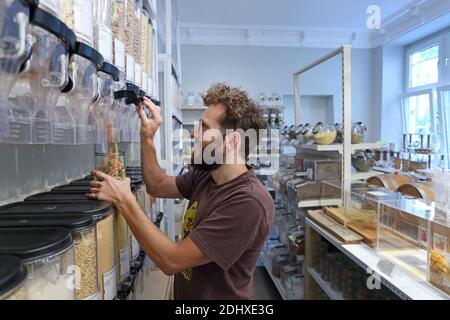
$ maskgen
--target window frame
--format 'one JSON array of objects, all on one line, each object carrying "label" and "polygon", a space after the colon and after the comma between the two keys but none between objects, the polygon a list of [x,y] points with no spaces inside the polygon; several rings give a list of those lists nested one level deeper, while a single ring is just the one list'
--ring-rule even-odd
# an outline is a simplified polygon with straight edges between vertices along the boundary
[{"label": "window frame", "polygon": [[436,134],[435,113],[433,101],[433,89],[425,89],[423,90],[407,93],[402,97],[402,107],[401,109],[403,129],[404,134],[409,134],[415,132],[409,132],[408,127],[406,111],[406,99],[413,97],[424,95],[428,94],[429,98],[430,110],[431,115],[430,113],[431,125],[430,123],[431,130],[430,135],[431,133],[433,137]]},{"label": "window frame", "polygon": [[[441,148],[441,154],[445,154],[447,157],[448,165],[450,165],[450,156],[449,158],[450,144],[449,146],[450,140],[449,136],[450,130],[450,123],[447,122],[447,116],[450,120],[450,115],[447,115],[446,109],[444,111],[443,98],[443,92],[450,92],[450,83],[436,88],[437,97],[438,105],[438,111],[440,116],[439,118],[440,126],[442,131]],[[448,112],[450,113],[450,109]]]},{"label": "window frame", "polygon": [[[427,39],[425,39],[406,47],[405,54],[405,82],[404,84],[406,93],[412,93],[430,89],[435,88],[441,84],[444,79],[444,75],[445,67],[443,62],[445,53],[444,43],[445,44],[444,38],[447,36],[445,35],[440,35]],[[411,73],[410,56],[415,53],[429,48],[434,46],[439,45],[438,62],[438,81],[435,83],[420,86],[412,88],[410,88],[411,78]]]}]

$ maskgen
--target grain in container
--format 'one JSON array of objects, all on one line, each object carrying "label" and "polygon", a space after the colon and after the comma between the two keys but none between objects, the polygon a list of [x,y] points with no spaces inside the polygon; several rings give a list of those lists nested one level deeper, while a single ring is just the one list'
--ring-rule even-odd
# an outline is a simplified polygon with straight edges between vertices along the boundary
[{"label": "grain in container", "polygon": [[28,276],[27,295],[27,300],[74,300],[75,296],[74,269],[75,269],[74,254],[74,242],[70,230],[64,228],[56,227],[53,228],[48,227],[44,228],[6,228],[0,230],[0,255],[14,255],[21,259],[27,269]]},{"label": "grain in container", "polygon": [[[94,221],[92,215],[80,214],[68,214],[40,213],[46,211],[41,208],[52,206],[51,203],[32,203],[30,202],[26,211],[34,207],[36,212],[24,214],[20,213],[16,213],[12,215],[4,214],[0,214],[0,228],[58,227],[63,227],[68,229],[72,232],[72,236],[74,240],[75,258],[75,264],[77,268],[75,274],[76,300],[99,300],[97,272],[97,236]],[[59,212],[64,211],[64,208],[60,208],[63,210],[55,209]],[[19,205],[19,212],[21,206]]]}]

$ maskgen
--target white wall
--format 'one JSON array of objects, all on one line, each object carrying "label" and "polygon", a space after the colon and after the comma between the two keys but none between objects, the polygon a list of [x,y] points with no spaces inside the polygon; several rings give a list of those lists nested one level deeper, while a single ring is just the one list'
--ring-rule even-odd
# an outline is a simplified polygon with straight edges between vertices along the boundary
[{"label": "white wall", "polygon": [[[234,86],[239,86],[248,91],[253,97],[257,97],[259,93],[289,95],[293,95],[293,82],[292,73],[309,63],[319,58],[330,51],[330,49],[298,48],[249,47],[227,46],[207,46],[185,45],[181,48],[182,71],[183,77],[183,91],[185,95],[190,92],[196,93],[205,92],[212,83],[225,81]],[[378,112],[374,101],[375,95],[373,87],[373,70],[374,50],[353,50],[352,65],[352,78],[353,122],[362,121],[367,124],[368,128],[367,140],[374,141],[380,139],[379,121],[372,114]],[[342,99],[341,86],[342,81],[341,68],[341,57],[337,56],[324,64],[308,72],[302,79],[302,95],[334,95],[335,116],[333,121],[340,121]]]}]

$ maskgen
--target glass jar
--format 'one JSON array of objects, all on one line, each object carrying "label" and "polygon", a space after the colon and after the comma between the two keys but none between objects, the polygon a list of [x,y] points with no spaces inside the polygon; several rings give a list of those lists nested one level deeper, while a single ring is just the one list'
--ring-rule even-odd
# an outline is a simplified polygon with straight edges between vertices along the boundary
[{"label": "glass jar", "polygon": [[375,159],[373,155],[371,150],[366,150],[364,151],[360,151],[353,155],[352,158],[352,166],[359,172],[369,172],[375,165]]},{"label": "glass jar", "polygon": [[314,136],[314,140],[317,144],[322,145],[327,145],[331,144],[335,141],[337,134],[336,130],[334,126],[327,123],[318,122],[316,125],[313,129],[312,132]]},{"label": "glass jar", "polygon": [[95,21],[94,36],[94,46],[102,55],[105,61],[109,63],[113,63],[113,45],[112,22],[112,13],[113,15],[112,7],[113,5],[111,0],[94,0],[94,17]]},{"label": "glass jar", "polygon": [[27,61],[32,47],[28,44],[27,37],[28,25],[30,13],[29,7],[20,1],[7,0],[0,2],[0,77],[0,139],[9,135],[8,107],[9,103],[8,98],[11,90],[19,74],[23,65]]},{"label": "glass jar", "polygon": [[2,255],[0,258],[0,300],[27,300],[27,271],[20,259],[14,256],[8,255]]},{"label": "glass jar", "polygon": [[134,0],[134,38],[133,36],[134,42],[134,49],[135,73],[134,82],[137,86],[141,86],[142,75],[141,56],[142,52],[141,51],[142,48],[141,43],[141,35],[142,31],[141,29],[142,25],[141,24],[142,4],[142,0]]},{"label": "glass jar", "polygon": [[308,123],[306,123],[302,128],[300,132],[301,136],[301,140],[300,140],[302,144],[312,144],[314,141],[314,136],[312,128],[310,124]]},{"label": "glass jar", "polygon": [[129,81],[134,82],[134,76],[135,78],[134,70],[135,66],[134,55],[135,54],[134,47],[134,0],[125,0],[125,32],[124,36],[125,42],[126,66],[126,80]]},{"label": "glass jar", "polygon": [[351,134],[351,140],[352,144],[359,144],[364,142],[365,134],[365,133],[367,129],[365,125],[361,122],[357,122],[352,125]]},{"label": "glass jar", "polygon": [[16,82],[10,95],[9,114],[10,133],[6,141],[10,143],[22,143],[45,144],[52,143],[52,115],[59,96],[68,82],[67,73],[70,49],[73,49],[75,42],[75,35],[62,21],[42,9],[35,9],[30,20],[30,34],[32,41],[32,53],[26,67]]},{"label": "glass jar", "polygon": [[124,73],[126,70],[125,41],[126,20],[125,13],[125,0],[112,0],[112,30],[114,39],[113,62],[116,67],[122,72]]},{"label": "glass jar", "polygon": [[343,133],[344,129],[343,128],[343,124],[339,123],[337,123],[335,124],[336,134],[337,132],[335,143],[336,143],[340,144],[343,143]]},{"label": "glass jar", "polygon": [[73,280],[73,275],[75,271],[74,252],[74,247],[71,233],[68,229],[56,227],[52,228],[47,227],[45,228],[5,228],[0,231],[0,254],[13,255],[21,259],[27,269],[28,276],[27,297],[28,300],[74,300],[75,296],[75,284]]},{"label": "glass jar", "polygon": [[72,115],[75,120],[75,144],[81,144],[96,143],[92,140],[95,128],[89,124],[89,117],[93,103],[98,97],[98,80],[97,71],[100,70],[103,64],[103,58],[101,54],[93,48],[79,42],[77,42],[69,67],[69,73],[71,81],[71,88],[67,95],[67,101],[64,103],[69,106]]},{"label": "glass jar", "polygon": [[124,160],[124,154],[121,152],[119,152],[112,150],[107,153],[96,153],[96,170],[102,171],[104,173],[119,180],[125,179],[125,169],[123,164]]},{"label": "glass jar", "polygon": [[66,24],[70,28],[75,32],[78,41],[92,47],[94,38],[94,29],[93,25],[94,21],[93,16],[93,0],[65,0],[61,2],[61,7],[62,19]]}]

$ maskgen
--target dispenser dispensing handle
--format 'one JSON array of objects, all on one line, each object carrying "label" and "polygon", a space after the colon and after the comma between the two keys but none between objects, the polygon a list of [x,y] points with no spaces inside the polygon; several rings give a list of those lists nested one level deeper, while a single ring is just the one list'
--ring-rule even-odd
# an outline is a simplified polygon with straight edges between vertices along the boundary
[{"label": "dispenser dispensing handle", "polygon": [[0,50],[0,58],[7,59],[17,59],[21,57],[25,54],[26,48],[26,29],[28,22],[28,16],[22,12],[18,12],[15,18],[16,21],[18,25],[19,35],[18,44],[16,45],[16,49],[14,53],[10,54],[6,53],[4,50]]}]

